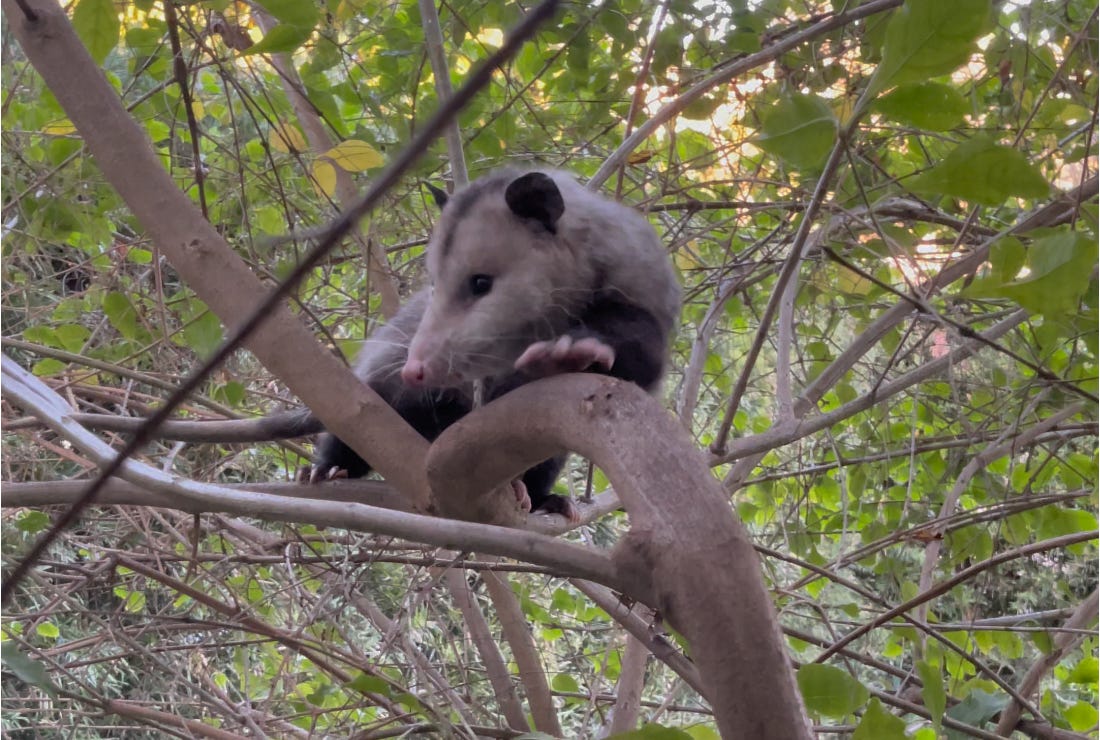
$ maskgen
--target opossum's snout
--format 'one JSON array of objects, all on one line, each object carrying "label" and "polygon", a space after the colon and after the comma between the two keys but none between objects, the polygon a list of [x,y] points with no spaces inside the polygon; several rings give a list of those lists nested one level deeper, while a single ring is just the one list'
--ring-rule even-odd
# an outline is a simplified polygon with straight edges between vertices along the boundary
[{"label": "opossum's snout", "polygon": [[410,344],[406,360],[400,372],[403,383],[410,388],[441,388],[454,386],[462,381],[461,375],[450,364],[442,359],[451,355],[446,345],[435,340],[432,333],[418,331]]},{"label": "opossum's snout", "polygon": [[446,388],[458,386],[464,379],[461,373],[454,371],[448,371],[431,363],[417,359],[409,358],[401,369],[400,374],[403,383],[410,388],[418,389],[425,388]]},{"label": "opossum's snout", "polygon": [[409,358],[402,368],[400,375],[404,384],[410,387],[417,388],[422,387],[426,384],[427,372],[426,364],[422,361]]}]

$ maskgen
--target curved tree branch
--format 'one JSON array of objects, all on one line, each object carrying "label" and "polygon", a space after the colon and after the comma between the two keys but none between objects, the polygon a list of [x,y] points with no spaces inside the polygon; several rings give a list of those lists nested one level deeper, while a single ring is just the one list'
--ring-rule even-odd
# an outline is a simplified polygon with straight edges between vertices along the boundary
[{"label": "curved tree branch", "polygon": [[720,487],[677,420],[639,387],[607,377],[585,373],[548,378],[522,387],[477,410],[450,427],[434,442],[426,461],[434,491],[448,490],[448,507],[465,508],[481,499],[483,492],[562,450],[573,449],[603,469],[620,495],[631,518],[631,532],[616,550],[615,560],[627,594],[653,604],[688,639],[724,735],[731,737],[809,738],[809,729],[753,545],[728,507]]}]

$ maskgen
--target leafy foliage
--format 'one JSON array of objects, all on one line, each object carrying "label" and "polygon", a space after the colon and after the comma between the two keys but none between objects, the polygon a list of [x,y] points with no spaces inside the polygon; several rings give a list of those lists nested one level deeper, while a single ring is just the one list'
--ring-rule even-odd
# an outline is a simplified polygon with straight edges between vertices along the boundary
[{"label": "leafy foliage", "polygon": [[[760,546],[808,707],[823,720],[855,725],[854,738],[902,738],[991,727],[1028,669],[1054,648],[1058,627],[1096,588],[1097,205],[1094,186],[1051,206],[1096,176],[1097,45],[1094,3],[913,0],[816,31],[782,54],[775,45],[841,10],[841,4],[606,1],[566,5],[458,118],[473,174],[507,163],[550,164],[592,177],[629,133],[700,81],[713,80],[707,92],[641,143],[604,186],[647,212],[666,240],[687,294],[667,398],[697,439]],[[459,735],[501,725],[501,704],[456,604],[437,583],[436,568],[462,566],[495,635],[502,630],[479,575],[496,564],[354,532],[133,507],[99,507],[68,532],[4,616],[4,732],[98,731],[122,724],[153,736],[170,726],[126,709],[126,701],[235,732],[348,736],[356,730],[424,726]],[[184,106],[161,3],[78,0],[72,22],[169,171],[258,275],[276,281],[298,260],[312,230],[335,216],[341,176],[361,187],[437,106],[415,0],[261,1],[275,22],[265,34],[244,4],[212,0],[176,6],[192,105]],[[56,101],[7,38],[3,76],[4,352],[45,379],[81,411],[144,416],[222,340],[222,324],[168,266],[101,175]],[[510,584],[532,633],[565,737],[595,735],[623,672],[621,628],[565,579],[506,563]],[[302,314],[333,349],[351,357],[380,317],[380,299],[360,243],[348,242],[295,295]],[[404,293],[416,284],[434,208],[420,184],[450,176],[440,143],[362,226]],[[306,458],[299,444],[174,446],[160,441],[143,458],[184,477],[230,483],[287,479]],[[1091,634],[1069,645],[1030,700],[1053,725],[1096,736],[1097,640]],[[93,466],[77,450],[5,407],[4,485],[86,478]],[[250,356],[239,352],[185,407],[187,418],[264,414],[295,402]],[[440,8],[453,84],[494,47],[521,13],[516,3],[458,1]],[[645,676],[641,737],[715,736],[706,704],[661,663]],[[4,516],[2,550],[8,568],[49,524],[40,509]],[[910,609],[819,664],[822,651],[900,603]],[[626,528],[618,514],[585,526],[584,540],[610,547]],[[797,414],[816,427],[745,453],[762,432],[782,429]],[[956,574],[1027,546],[922,604],[919,597]],[[561,492],[583,492],[587,471],[575,462]],[[313,115],[334,141],[321,148],[305,134]],[[781,266],[802,249],[795,283],[780,283]],[[283,52],[299,80],[288,80],[269,61]],[[761,326],[758,360],[746,362]],[[787,295],[771,321],[769,300]],[[309,101],[297,106],[288,82]]]}]

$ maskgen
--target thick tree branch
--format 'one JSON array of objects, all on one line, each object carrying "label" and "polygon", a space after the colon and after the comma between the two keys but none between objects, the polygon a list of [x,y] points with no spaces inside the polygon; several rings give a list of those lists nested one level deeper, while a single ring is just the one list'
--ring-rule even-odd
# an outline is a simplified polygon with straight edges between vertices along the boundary
[{"label": "thick tree branch", "polygon": [[[622,498],[631,519],[631,531],[614,556],[629,594],[654,605],[690,642],[723,733],[731,737],[809,738],[809,729],[753,546],[728,507],[720,488],[677,420],[639,387],[604,376],[573,374],[546,379],[520,388],[465,417],[441,435],[428,454],[428,474],[436,490],[449,489],[452,503],[463,507],[477,500],[485,490],[508,480],[534,464],[567,448],[582,454],[604,470]],[[756,667],[751,673],[743,670],[744,664]]]}]

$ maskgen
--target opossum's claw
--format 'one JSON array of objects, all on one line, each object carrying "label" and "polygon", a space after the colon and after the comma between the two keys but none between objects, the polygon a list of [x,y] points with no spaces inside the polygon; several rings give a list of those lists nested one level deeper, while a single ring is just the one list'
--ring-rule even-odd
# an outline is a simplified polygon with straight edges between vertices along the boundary
[{"label": "opossum's claw", "polygon": [[529,512],[531,508],[531,500],[525,484],[521,479],[515,479],[511,481],[511,486],[515,495],[517,502],[522,510]]},{"label": "opossum's claw", "polygon": [[581,523],[581,515],[579,509],[571,498],[554,494],[546,496],[536,511],[551,514],[559,514],[563,516],[573,525]]},{"label": "opossum's claw", "polygon": [[296,482],[314,484],[323,481],[327,481],[348,478],[348,474],[347,470],[336,466],[332,466],[326,469],[316,465],[304,466],[298,471],[296,478]]},{"label": "opossum's claw", "polygon": [[556,340],[537,342],[530,345],[515,362],[515,368],[534,376],[540,377],[569,372],[579,372],[598,366],[605,370],[610,370],[615,360],[615,353],[613,348],[595,337],[587,337],[576,339],[569,335],[563,335]]}]

